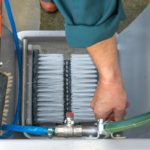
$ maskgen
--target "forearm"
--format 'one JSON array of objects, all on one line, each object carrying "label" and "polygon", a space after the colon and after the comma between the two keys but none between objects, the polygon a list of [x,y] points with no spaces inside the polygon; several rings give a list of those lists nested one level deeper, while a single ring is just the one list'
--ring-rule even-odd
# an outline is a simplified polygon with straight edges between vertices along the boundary
[{"label": "forearm", "polygon": [[[115,120],[120,120],[123,116],[125,109],[127,99],[126,97],[126,93],[123,87],[120,70],[119,68],[117,51],[115,38],[107,39],[114,35],[118,27],[120,21],[125,17],[122,6],[122,0],[109,1],[107,0],[93,0],[95,1],[87,0],[77,0],[73,1],[63,0],[54,0],[55,3],[65,19],[65,25],[66,35],[68,43],[71,47],[79,48],[83,48],[88,47],[87,49],[94,61],[97,67],[100,77],[100,79],[97,85],[96,91],[91,104],[97,118],[101,118],[106,119],[112,114],[115,116]],[[96,43],[101,40],[103,42]],[[89,9],[89,11],[86,10]]]},{"label": "forearm", "polygon": [[102,118],[107,120],[108,119],[113,117],[116,121],[120,120],[124,117],[127,105],[127,95],[125,90],[124,87],[122,79],[118,60],[118,54],[116,46],[116,41],[115,36],[111,38],[106,40],[98,43],[92,46],[87,48],[88,51],[96,65],[100,76],[100,79],[97,86],[95,94],[91,103],[91,107],[92,107],[95,113],[97,118]]},{"label": "forearm", "polygon": [[110,83],[116,81],[114,82],[122,83],[121,75],[120,70],[118,59],[118,52],[116,46],[116,38],[114,37],[111,38],[106,40],[95,44],[95,45],[92,46],[87,48],[87,49],[93,60],[96,65],[97,68],[100,76],[101,81],[105,82],[109,82]]}]

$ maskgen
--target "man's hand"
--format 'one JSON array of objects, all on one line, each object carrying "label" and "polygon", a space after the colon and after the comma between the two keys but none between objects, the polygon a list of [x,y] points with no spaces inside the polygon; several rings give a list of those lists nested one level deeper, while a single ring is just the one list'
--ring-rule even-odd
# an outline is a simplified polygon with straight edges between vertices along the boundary
[{"label": "man's hand", "polygon": [[119,66],[118,59],[118,54],[116,46],[116,41],[115,36],[111,38],[106,40],[98,43],[88,48],[87,49],[92,58],[96,65],[98,70],[100,79],[96,90],[95,95],[91,103],[91,106],[93,109],[97,118],[100,119],[105,119],[105,120],[109,119],[113,117],[115,121],[119,121],[119,120],[123,119],[124,116],[126,111],[127,103],[127,96],[123,83]]},{"label": "man's hand", "polygon": [[93,109],[97,118],[101,118],[107,120],[113,120],[117,121],[122,120],[126,112],[125,111],[125,110],[127,106],[127,95],[122,85],[115,82],[113,83],[107,83],[100,81],[99,82],[96,91],[95,95],[91,103],[91,106]]}]

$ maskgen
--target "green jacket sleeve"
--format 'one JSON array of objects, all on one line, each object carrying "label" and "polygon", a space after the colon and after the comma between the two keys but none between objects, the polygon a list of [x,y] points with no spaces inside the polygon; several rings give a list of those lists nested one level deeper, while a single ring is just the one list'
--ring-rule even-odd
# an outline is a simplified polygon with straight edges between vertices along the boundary
[{"label": "green jacket sleeve", "polygon": [[65,20],[65,27],[67,40],[70,47],[81,48],[89,47],[90,46],[96,43],[111,37],[114,35],[118,27],[120,21],[125,18],[121,0],[54,0],[59,10],[62,14]]}]

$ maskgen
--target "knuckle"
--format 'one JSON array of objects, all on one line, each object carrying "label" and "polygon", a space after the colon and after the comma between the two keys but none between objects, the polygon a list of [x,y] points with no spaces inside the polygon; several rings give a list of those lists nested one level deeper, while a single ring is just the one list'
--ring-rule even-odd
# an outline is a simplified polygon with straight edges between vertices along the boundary
[{"label": "knuckle", "polygon": [[93,110],[94,107],[92,103],[90,106]]},{"label": "knuckle", "polygon": [[95,107],[94,110],[93,110],[96,116],[96,118],[100,119],[104,119],[105,120],[108,116],[110,114],[109,111],[107,111],[103,109],[103,110],[100,108]]},{"label": "knuckle", "polygon": [[116,110],[121,112],[125,111],[126,107],[122,106],[118,107],[117,106]]},{"label": "knuckle", "polygon": [[121,108],[121,110],[125,110],[126,109],[126,105],[122,105]]},{"label": "knuckle", "polygon": [[122,111],[126,110],[127,106],[127,103],[125,102],[123,103],[122,103],[116,108],[118,111]]},{"label": "knuckle", "polygon": [[120,112],[124,111],[126,107],[123,105],[117,105],[115,108],[116,111],[122,111]]},{"label": "knuckle", "polygon": [[94,102],[92,101],[90,105],[93,110],[94,108]]},{"label": "knuckle", "polygon": [[99,113],[95,114],[95,115],[97,119],[106,119],[106,115],[101,113]]},{"label": "knuckle", "polygon": [[99,114],[100,112],[99,108],[95,107],[94,106],[93,110],[95,114]]}]

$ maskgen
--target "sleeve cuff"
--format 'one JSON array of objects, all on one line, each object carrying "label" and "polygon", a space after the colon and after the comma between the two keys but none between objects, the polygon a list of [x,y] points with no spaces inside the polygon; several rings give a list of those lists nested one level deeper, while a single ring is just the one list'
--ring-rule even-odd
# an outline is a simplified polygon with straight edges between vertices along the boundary
[{"label": "sleeve cuff", "polygon": [[104,40],[109,38],[113,36],[117,30],[119,23],[123,18],[115,18],[117,19],[110,20],[106,22],[103,24],[95,25],[95,26],[77,25],[73,25],[65,24],[65,27],[67,39],[69,46],[73,48],[86,48],[96,43]]}]

